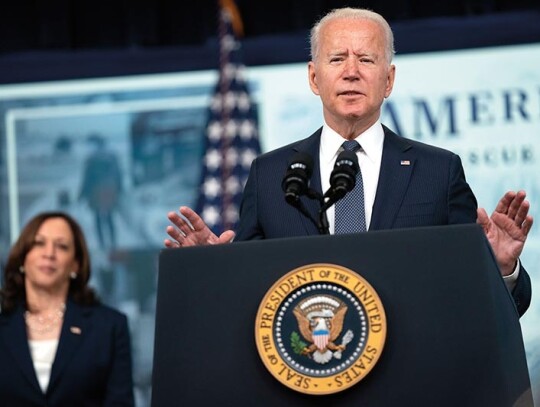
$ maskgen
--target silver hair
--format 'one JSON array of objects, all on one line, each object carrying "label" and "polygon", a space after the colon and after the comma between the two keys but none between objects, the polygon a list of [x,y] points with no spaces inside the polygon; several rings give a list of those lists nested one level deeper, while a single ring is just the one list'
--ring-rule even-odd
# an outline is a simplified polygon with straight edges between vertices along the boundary
[{"label": "silver hair", "polygon": [[318,57],[319,49],[319,37],[322,27],[331,21],[338,19],[363,20],[371,20],[378,24],[382,28],[385,33],[386,45],[385,56],[388,63],[391,63],[394,54],[395,54],[393,33],[387,21],[379,14],[367,9],[353,8],[340,8],[333,10],[324,16],[312,26],[310,37],[310,49],[312,61]]}]

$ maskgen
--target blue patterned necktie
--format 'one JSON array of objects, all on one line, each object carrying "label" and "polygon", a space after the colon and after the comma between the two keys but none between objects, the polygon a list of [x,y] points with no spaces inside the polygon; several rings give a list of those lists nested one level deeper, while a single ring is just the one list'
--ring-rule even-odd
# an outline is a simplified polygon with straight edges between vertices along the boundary
[{"label": "blue patterned necktie", "polygon": [[[366,231],[366,226],[364,202],[364,191],[361,171],[359,169],[356,179],[356,186],[335,204],[335,234],[357,233],[358,232]],[[355,152],[361,148],[359,144],[356,140],[348,140],[341,145],[345,150]]]}]

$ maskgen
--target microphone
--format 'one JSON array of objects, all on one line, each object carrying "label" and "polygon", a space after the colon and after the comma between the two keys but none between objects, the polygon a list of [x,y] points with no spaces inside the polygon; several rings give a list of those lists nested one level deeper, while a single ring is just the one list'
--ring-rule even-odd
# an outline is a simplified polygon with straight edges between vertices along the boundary
[{"label": "microphone", "polygon": [[332,172],[330,176],[330,188],[325,195],[331,202],[329,206],[345,196],[345,194],[353,189],[356,183],[356,176],[359,170],[358,158],[354,152],[345,150],[340,153],[337,158]]},{"label": "microphone", "polygon": [[285,200],[290,204],[294,206],[298,203],[300,197],[308,192],[308,185],[313,169],[313,159],[307,153],[299,152],[293,156],[288,165],[286,173],[281,184],[282,188],[285,193]]},{"label": "microphone", "polygon": [[301,195],[306,195],[310,199],[318,200],[322,206],[324,199],[322,194],[315,190],[309,187],[309,181],[313,171],[313,159],[309,154],[302,152],[297,152],[289,162],[286,172],[281,184],[282,188],[285,193],[285,199],[287,203],[294,207],[314,224],[321,234],[328,234],[328,223],[326,219],[322,219],[318,224],[314,218],[300,199]]}]

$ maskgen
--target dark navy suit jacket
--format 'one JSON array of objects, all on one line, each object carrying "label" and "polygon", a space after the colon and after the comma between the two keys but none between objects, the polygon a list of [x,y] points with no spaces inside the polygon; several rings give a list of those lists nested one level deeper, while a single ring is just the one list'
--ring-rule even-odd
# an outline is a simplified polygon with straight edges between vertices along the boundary
[{"label": "dark navy suit jacket", "polygon": [[[466,181],[460,157],[449,151],[400,137],[383,125],[385,135],[379,179],[369,230],[377,230],[470,223],[476,223],[477,200]],[[310,183],[310,187],[321,193],[319,154],[321,128],[309,137],[262,155],[253,162],[248,180],[245,187],[236,240],[262,239],[314,235],[319,233],[315,224],[293,207],[286,203],[281,186],[282,177],[292,156],[298,152],[308,153],[314,159],[314,168]],[[522,267],[516,286],[512,292],[519,314],[523,314],[530,304],[531,294],[530,278]],[[318,219],[319,202],[302,197],[304,205],[314,219]]]},{"label": "dark navy suit jacket", "polygon": [[56,355],[52,368],[48,389],[45,395],[39,386],[30,353],[27,337],[22,305],[13,312],[0,314],[0,405],[4,407],[15,407],[46,406],[50,407],[117,406],[134,406],[133,397],[130,340],[126,316],[103,305],[83,307],[68,300]]}]

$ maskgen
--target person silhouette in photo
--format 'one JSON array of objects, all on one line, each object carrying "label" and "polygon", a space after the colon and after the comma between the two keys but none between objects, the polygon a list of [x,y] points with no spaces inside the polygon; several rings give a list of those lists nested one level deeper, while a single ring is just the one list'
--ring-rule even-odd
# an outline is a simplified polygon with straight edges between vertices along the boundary
[{"label": "person silhouette in photo", "polygon": [[122,185],[122,174],[118,156],[107,148],[106,141],[101,135],[93,134],[88,137],[88,142],[92,144],[93,148],[92,152],[87,158],[85,162],[79,199],[86,202],[94,214],[95,226],[100,246],[103,249],[116,247],[116,230],[114,220],[114,213],[118,208],[123,188]]}]

